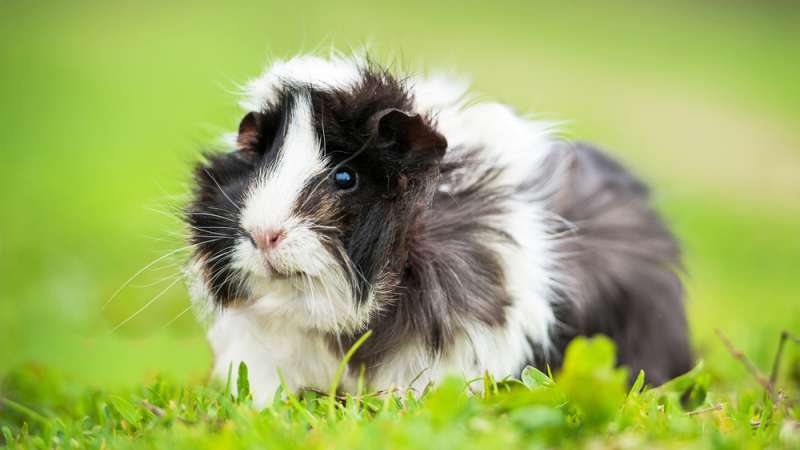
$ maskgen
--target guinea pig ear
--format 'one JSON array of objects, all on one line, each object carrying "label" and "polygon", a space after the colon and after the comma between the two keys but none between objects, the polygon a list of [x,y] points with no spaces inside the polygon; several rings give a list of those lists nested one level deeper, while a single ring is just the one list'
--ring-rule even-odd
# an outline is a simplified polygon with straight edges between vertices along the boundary
[{"label": "guinea pig ear", "polygon": [[240,122],[238,134],[236,142],[236,148],[241,151],[255,151],[258,141],[261,118],[261,114],[254,112],[248,112]]},{"label": "guinea pig ear", "polygon": [[395,147],[404,152],[418,156],[427,156],[435,158],[442,158],[447,147],[447,140],[430,125],[421,115],[394,108],[390,108],[378,112],[372,117],[373,131],[379,147]]}]

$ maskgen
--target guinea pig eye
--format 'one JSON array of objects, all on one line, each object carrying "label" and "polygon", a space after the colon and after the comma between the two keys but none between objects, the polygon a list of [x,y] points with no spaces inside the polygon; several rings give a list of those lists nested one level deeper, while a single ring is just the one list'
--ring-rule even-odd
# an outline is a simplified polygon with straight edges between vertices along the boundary
[{"label": "guinea pig eye", "polygon": [[352,169],[344,167],[346,168],[340,168],[335,171],[333,175],[333,182],[337,189],[344,190],[351,190],[356,187],[357,181],[357,174]]}]

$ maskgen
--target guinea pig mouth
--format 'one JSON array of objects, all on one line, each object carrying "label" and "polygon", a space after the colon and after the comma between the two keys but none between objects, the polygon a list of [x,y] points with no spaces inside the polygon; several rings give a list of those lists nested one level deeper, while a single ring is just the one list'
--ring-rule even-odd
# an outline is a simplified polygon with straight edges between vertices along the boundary
[{"label": "guinea pig mouth", "polygon": [[288,270],[284,268],[281,268],[270,262],[268,258],[263,258],[264,269],[269,276],[274,279],[293,279],[298,278],[304,276],[304,272],[296,270]]},{"label": "guinea pig mouth", "polygon": [[302,272],[294,271],[289,272],[271,271],[271,279],[285,280],[289,280],[298,279],[306,275]]}]

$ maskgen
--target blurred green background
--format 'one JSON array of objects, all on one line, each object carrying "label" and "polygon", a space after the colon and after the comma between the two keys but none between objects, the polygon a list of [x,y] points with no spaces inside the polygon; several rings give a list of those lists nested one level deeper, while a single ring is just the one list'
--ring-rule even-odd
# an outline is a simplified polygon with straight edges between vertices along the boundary
[{"label": "blurred green background", "polygon": [[112,329],[178,279],[181,253],[148,270],[104,309],[103,305],[126,279],[154,259],[182,246],[180,222],[169,213],[183,204],[190,166],[201,148],[236,126],[240,117],[234,93],[238,84],[257,75],[271,58],[336,46],[344,50],[369,44],[374,54],[405,67],[450,69],[470,76],[477,92],[549,119],[564,120],[564,135],[598,143],[610,150],[653,184],[656,200],[684,242],[688,273],[689,309],[695,344],[708,366],[730,384],[747,377],[713,337],[713,328],[721,328],[762,367],[767,367],[781,329],[800,330],[800,6],[796,1],[631,2],[405,2],[242,2],[0,2],[0,208],[0,373],[30,361],[59,369],[85,384],[124,384],[164,371],[182,380],[204,378],[211,358],[201,330],[190,312],[176,318],[189,306],[185,287],[179,281],[141,313],[113,333]]}]

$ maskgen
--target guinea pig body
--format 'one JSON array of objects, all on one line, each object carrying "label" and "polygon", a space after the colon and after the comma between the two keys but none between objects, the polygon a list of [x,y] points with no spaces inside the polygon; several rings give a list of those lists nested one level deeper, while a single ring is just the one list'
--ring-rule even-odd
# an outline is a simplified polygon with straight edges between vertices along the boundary
[{"label": "guinea pig body", "polygon": [[246,87],[246,112],[231,152],[211,154],[196,168],[194,199],[185,214],[195,252],[187,267],[193,301],[210,326],[208,335],[215,355],[214,375],[225,379],[230,365],[246,361],[256,403],[268,402],[279,385],[279,368],[290,388],[328,388],[344,354],[367,329],[373,332],[353,356],[340,386],[353,391],[362,365],[367,383],[374,388],[419,387],[453,373],[471,377],[488,372],[496,377],[517,376],[526,365],[557,366],[567,342],[574,336],[604,333],[617,341],[620,364],[643,370],[654,385],[690,369],[691,361],[680,281],[675,272],[680,263],[678,245],[649,205],[645,186],[599,150],[587,145],[558,141],[547,123],[528,120],[502,104],[468,102],[465,84],[442,77],[400,77],[358,58],[304,56],[276,63]]}]

